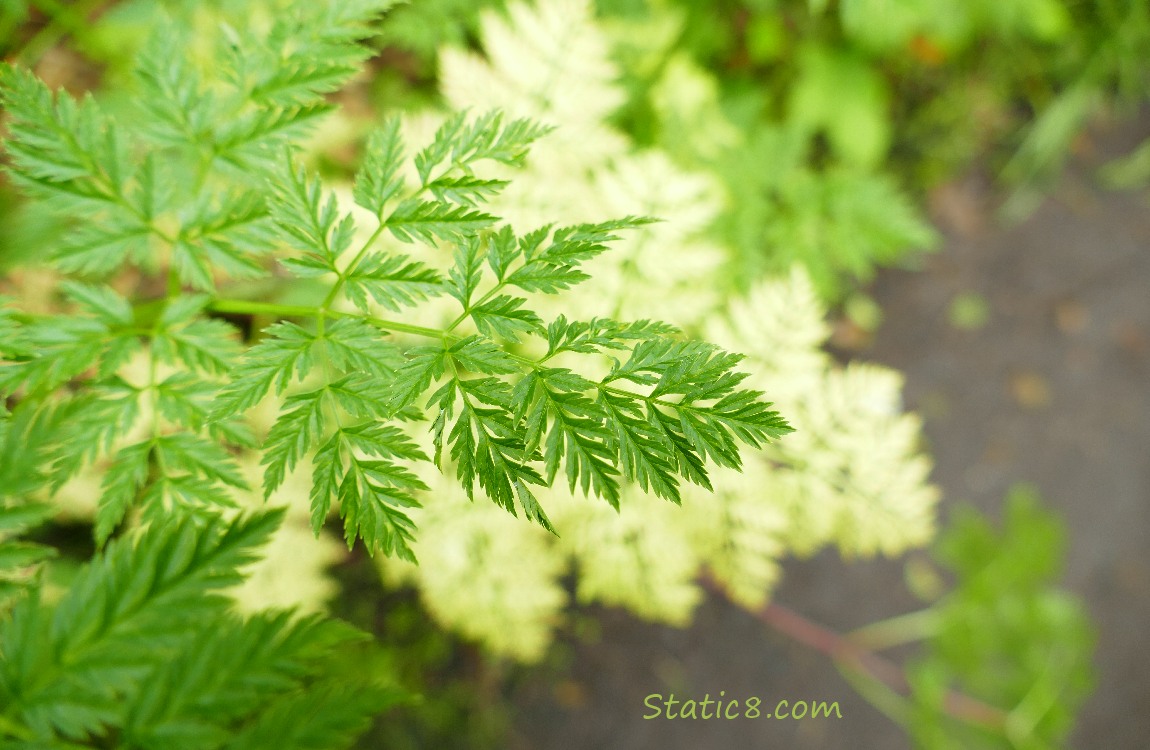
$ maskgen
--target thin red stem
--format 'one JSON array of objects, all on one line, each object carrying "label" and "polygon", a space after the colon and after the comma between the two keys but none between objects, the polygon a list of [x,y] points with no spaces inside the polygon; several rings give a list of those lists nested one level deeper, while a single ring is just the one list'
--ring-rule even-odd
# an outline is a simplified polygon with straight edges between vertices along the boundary
[{"label": "thin red stem", "polygon": [[[811,620],[780,604],[772,602],[751,614],[772,628],[850,668],[855,668],[903,695],[910,689],[904,670],[896,663],[875,653],[837,632]],[[1008,716],[1004,711],[958,691],[948,690],[943,710],[956,719],[996,731],[1003,731]],[[725,596],[726,592],[720,584],[709,578],[703,582],[709,589]]]}]

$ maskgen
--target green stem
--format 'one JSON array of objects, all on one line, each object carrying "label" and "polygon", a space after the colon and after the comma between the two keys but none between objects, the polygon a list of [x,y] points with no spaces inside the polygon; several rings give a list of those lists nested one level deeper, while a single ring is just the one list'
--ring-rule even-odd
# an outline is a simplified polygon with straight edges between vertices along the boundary
[{"label": "green stem", "polygon": [[1031,688],[1010,713],[1005,724],[1005,734],[1017,747],[1022,747],[1026,739],[1031,736],[1036,726],[1058,701],[1059,691],[1058,687],[1059,683],[1050,679],[1050,674],[1054,669],[1058,654],[1052,651],[1046,662],[1039,679],[1035,680]]},{"label": "green stem", "polygon": [[334,301],[349,277],[366,255],[374,243],[387,227],[386,222],[381,222],[376,230],[364,244],[350,263],[339,273],[336,281],[320,306],[321,316],[327,313],[329,308]]},{"label": "green stem", "polygon": [[[344,427],[338,402],[331,392],[330,386],[333,381],[332,368],[329,354],[326,345],[320,358],[323,374],[324,390],[321,396],[325,412],[336,425],[336,432],[342,431]],[[325,432],[324,438],[320,441],[320,445],[326,443],[330,435]]]},{"label": "green stem", "polygon": [[487,292],[476,302],[472,304],[469,303],[461,314],[449,324],[445,331],[449,333],[464,321],[471,313],[475,309],[481,306],[491,299],[494,295],[506,286],[506,281],[499,281],[494,287]]},{"label": "green stem", "polygon": [[[357,318],[385,331],[410,334],[439,340],[449,343],[463,339],[447,331],[383,319],[363,314],[326,311],[318,307],[280,304],[228,299],[217,299],[208,305],[208,309],[215,312],[242,314],[261,314],[282,317],[307,317],[320,319],[324,316],[336,318]],[[596,384],[597,388],[627,398],[639,398],[653,405],[674,409],[690,409],[691,407],[604,384]],[[512,359],[532,369],[542,368],[542,362],[510,352],[504,352]]]},{"label": "green stem", "polygon": [[[409,334],[449,341],[456,337],[450,337],[442,330],[382,319],[371,316],[342,313],[328,313],[334,317],[357,317],[382,330]],[[530,361],[512,354],[513,358],[524,361]]]},{"label": "green stem", "polygon": [[937,634],[942,619],[934,608],[926,608],[873,623],[850,632],[846,637],[868,650],[879,651],[895,646],[925,639]]},{"label": "green stem", "polygon": [[[362,261],[375,242],[389,226],[387,222],[380,214],[379,218],[379,224],[371,236],[360,249],[352,260],[342,271],[338,273],[338,277],[321,305],[320,323],[322,327],[323,316],[330,313],[329,309],[349,277]],[[427,182],[408,195],[404,200],[411,200],[427,190]],[[439,179],[449,174],[452,168],[450,167]]]},{"label": "green stem", "polygon": [[254,301],[226,299],[217,299],[208,304],[208,309],[215,312],[240,314],[267,315],[279,317],[313,317],[319,315],[319,308],[310,306],[289,305],[273,303],[266,303]]},{"label": "green stem", "polygon": [[[856,671],[858,679],[867,681],[860,693],[869,700],[875,696],[882,705],[875,706],[885,713],[890,709],[896,714],[900,713],[891,696],[878,697],[879,684],[884,685],[895,698],[901,698],[901,692],[908,688],[905,672],[899,665],[874,653],[853,640],[809,619],[777,603],[770,603],[761,609],[751,613],[758,619],[778,631],[831,658],[839,668]],[[1009,715],[1000,709],[960,692],[948,690],[942,708],[951,718],[998,733],[1006,732]],[[708,578],[702,582],[711,590],[725,595],[723,587],[715,580]]]},{"label": "green stem", "polygon": [[361,314],[324,310],[319,307],[281,304],[229,299],[217,299],[208,305],[209,310],[223,313],[269,315],[279,317],[306,317],[319,319],[324,316],[335,318],[357,318],[383,330],[440,339],[445,338],[442,330],[378,318]]},{"label": "green stem", "polygon": [[907,699],[880,680],[856,665],[836,660],[835,667],[856,692],[875,708],[897,724],[906,728],[910,720],[910,705]]}]

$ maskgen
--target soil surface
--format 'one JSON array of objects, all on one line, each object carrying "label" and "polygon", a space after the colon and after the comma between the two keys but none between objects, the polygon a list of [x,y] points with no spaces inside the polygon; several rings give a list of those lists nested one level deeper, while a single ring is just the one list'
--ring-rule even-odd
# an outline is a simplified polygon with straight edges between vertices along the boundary
[{"label": "soil surface", "polygon": [[[1008,227],[993,217],[986,182],[973,178],[938,190],[932,198],[932,213],[947,237],[942,250],[925,258],[920,271],[883,271],[872,289],[886,320],[860,358],[887,364],[906,374],[906,406],[923,414],[937,481],[943,491],[942,515],[957,502],[969,501],[998,519],[1005,491],[1017,481],[1031,481],[1070,527],[1070,544],[1065,585],[1085,599],[1098,629],[1098,685],[1070,742],[1070,747],[1142,750],[1150,740],[1150,373],[1150,203],[1145,192],[1113,192],[1099,187],[1092,175],[1105,158],[1125,152],[1150,132],[1150,120],[1095,131],[1056,188],[1026,220]],[[557,682],[529,680],[514,695],[517,714],[514,747],[524,750],[674,750],[766,748],[897,750],[911,746],[903,731],[856,695],[826,658],[770,629],[750,614],[713,596],[698,610],[692,627],[682,630],[644,623],[616,610],[593,610],[602,630],[595,642],[567,641],[570,666]],[[918,607],[903,583],[903,560],[846,563],[829,553],[788,565],[774,600],[840,632]],[[723,690],[727,696],[761,696],[766,706],[781,698],[840,702],[842,720],[644,721],[646,695],[671,692],[698,699]],[[948,312],[957,295],[979,294],[990,306],[987,324],[973,330],[956,329]]]}]

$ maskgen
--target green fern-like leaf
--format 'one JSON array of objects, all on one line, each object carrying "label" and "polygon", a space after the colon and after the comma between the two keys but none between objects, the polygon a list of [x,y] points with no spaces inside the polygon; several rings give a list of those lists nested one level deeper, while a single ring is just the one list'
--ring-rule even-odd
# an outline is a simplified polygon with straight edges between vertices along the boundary
[{"label": "green fern-like leaf", "polygon": [[[154,525],[135,538],[119,538],[79,573],[59,603],[48,605],[35,596],[20,599],[0,628],[0,737],[15,737],[30,747],[96,746],[114,738],[148,750],[175,747],[220,748],[239,746],[273,730],[293,741],[292,747],[345,748],[373,714],[395,701],[400,694],[333,666],[332,656],[366,637],[340,622],[316,617],[293,619],[288,613],[262,614],[243,621],[232,614],[221,590],[242,580],[237,570],[251,561],[282,520],[282,512],[275,511],[232,521],[186,519]],[[317,721],[305,728],[281,715],[286,705],[306,718],[330,710],[337,721]],[[0,520],[9,530],[27,523],[33,516],[4,511]],[[330,691],[341,685],[356,695],[340,707],[331,706]]]},{"label": "green fern-like leaf", "polygon": [[[103,276],[132,265],[145,281],[127,292],[72,280],[62,287],[77,315],[32,315],[5,309],[0,392],[39,404],[52,423],[48,457],[37,473],[57,489],[87,466],[101,471],[95,535],[102,544],[129,518],[158,523],[168,514],[212,515],[247,489],[231,451],[246,446],[259,452],[265,498],[283,487],[291,471],[311,468],[311,521],[316,533],[337,508],[349,546],[362,538],[369,549],[412,559],[422,485],[412,466],[430,458],[386,432],[397,422],[428,415],[434,461],[473,496],[480,491],[502,508],[555,531],[536,493],[564,471],[568,486],[620,506],[625,481],[678,503],[680,479],[710,487],[706,465],[738,466],[740,446],[758,447],[790,430],[754,390],[741,389],[740,358],[654,322],[545,320],[536,297],[558,294],[590,278],[583,266],[606,252],[623,234],[652,220],[635,216],[516,232],[489,208],[509,182],[506,168],[525,165],[530,146],[551,128],[496,112],[451,114],[427,144],[408,150],[393,119],[369,136],[351,196],[371,216],[354,218],[292,148],[305,125],[332,105],[323,99],[363,61],[365,26],[388,2],[316,5],[250,28],[228,25],[231,44],[212,42],[185,58],[169,61],[161,40],[194,40],[189,31],[165,20],[137,60],[134,83],[148,101],[110,107],[49,92],[33,75],[8,67],[0,80],[14,123],[8,142],[14,173],[34,198],[77,210],[55,266],[63,272]],[[272,257],[301,281],[297,305],[223,297],[233,280],[270,275]],[[247,411],[269,398],[277,402],[270,428],[260,441],[242,424]],[[459,310],[445,325],[426,303],[439,295]],[[252,327],[249,345],[226,315],[271,325]],[[422,255],[397,253],[397,243],[429,245]],[[67,425],[86,442],[78,452],[68,450]],[[379,311],[402,312],[402,319],[380,318]],[[602,353],[615,365],[604,378]]]}]

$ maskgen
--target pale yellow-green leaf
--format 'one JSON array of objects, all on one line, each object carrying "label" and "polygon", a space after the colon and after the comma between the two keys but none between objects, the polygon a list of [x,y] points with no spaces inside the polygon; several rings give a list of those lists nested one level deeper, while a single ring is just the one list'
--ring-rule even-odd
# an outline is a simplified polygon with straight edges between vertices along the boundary
[{"label": "pale yellow-green leaf", "polygon": [[685,626],[702,595],[694,580],[699,566],[699,551],[692,542],[692,527],[685,522],[680,508],[666,501],[631,488],[622,499],[618,513],[601,501],[584,498],[560,498],[556,492],[552,494],[556,508],[553,518],[561,535],[557,547],[576,559],[577,593],[580,600],[624,607],[643,617]]},{"label": "pale yellow-green leaf", "polygon": [[420,530],[414,547],[419,566],[382,556],[377,561],[387,579],[394,584],[408,582],[416,586],[427,609],[441,624],[483,644],[494,653],[529,662],[543,657],[568,598],[558,580],[564,569],[564,559],[550,547],[547,532],[512,516],[490,502],[469,502],[453,479],[429,477],[435,491],[423,494],[424,510],[411,513]]}]

